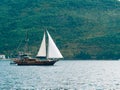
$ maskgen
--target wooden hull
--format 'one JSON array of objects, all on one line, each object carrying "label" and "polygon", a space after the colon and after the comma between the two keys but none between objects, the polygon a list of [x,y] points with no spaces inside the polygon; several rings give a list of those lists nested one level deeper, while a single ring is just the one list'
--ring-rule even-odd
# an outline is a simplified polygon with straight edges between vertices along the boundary
[{"label": "wooden hull", "polygon": [[17,60],[13,61],[18,65],[20,66],[24,65],[28,66],[32,65],[43,66],[48,66],[53,65],[59,60],[39,60],[33,59],[30,59],[26,60]]}]

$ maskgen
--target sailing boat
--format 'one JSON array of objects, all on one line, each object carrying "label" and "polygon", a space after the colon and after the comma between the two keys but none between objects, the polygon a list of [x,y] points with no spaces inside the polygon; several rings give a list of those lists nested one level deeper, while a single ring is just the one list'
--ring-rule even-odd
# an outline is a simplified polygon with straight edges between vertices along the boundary
[{"label": "sailing boat", "polygon": [[[59,61],[60,58],[64,58],[63,57],[56,45],[53,40],[48,31],[44,32],[44,33],[41,45],[38,52],[36,56],[36,58],[31,58],[29,55],[25,54],[21,54],[20,57],[13,61],[18,65],[53,65],[58,61]],[[48,36],[48,40],[47,40],[46,35]],[[47,42],[48,41],[48,44]]]}]

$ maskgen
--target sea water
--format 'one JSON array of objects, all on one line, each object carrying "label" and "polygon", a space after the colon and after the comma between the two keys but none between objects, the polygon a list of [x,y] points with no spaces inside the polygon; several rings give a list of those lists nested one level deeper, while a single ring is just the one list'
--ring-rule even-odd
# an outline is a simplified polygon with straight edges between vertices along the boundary
[{"label": "sea water", "polygon": [[61,61],[57,62],[54,66],[18,66],[14,64],[10,65],[10,61],[0,61],[0,90],[120,90],[120,61],[80,61],[72,60],[74,61],[67,60],[63,60],[65,61]]}]

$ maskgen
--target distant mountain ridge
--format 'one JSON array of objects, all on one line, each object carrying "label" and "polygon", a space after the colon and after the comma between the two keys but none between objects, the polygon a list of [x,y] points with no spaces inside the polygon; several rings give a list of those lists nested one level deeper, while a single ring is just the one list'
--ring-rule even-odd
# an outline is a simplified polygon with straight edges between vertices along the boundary
[{"label": "distant mountain ridge", "polygon": [[18,47],[22,39],[23,41],[25,37],[26,29],[29,33],[28,32],[29,40],[29,51],[35,55],[38,49],[42,35],[45,29],[49,30],[49,31],[56,43],[58,47],[61,51],[62,52],[65,59],[119,59],[120,57],[120,2],[116,0],[64,0],[60,1],[52,0],[19,0],[21,1],[15,0],[1,0],[0,3],[0,37],[1,35],[0,42],[0,53],[6,54],[10,56],[16,54],[19,50],[23,50],[24,45],[24,41],[19,48],[18,50]]}]

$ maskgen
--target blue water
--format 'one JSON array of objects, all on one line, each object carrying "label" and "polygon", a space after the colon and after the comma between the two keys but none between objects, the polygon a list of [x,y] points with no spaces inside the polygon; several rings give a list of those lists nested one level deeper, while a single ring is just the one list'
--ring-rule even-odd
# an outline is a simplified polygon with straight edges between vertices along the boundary
[{"label": "blue water", "polygon": [[0,90],[120,90],[120,61],[61,61],[57,62],[54,66],[25,66],[9,65],[10,61],[0,61]]}]

